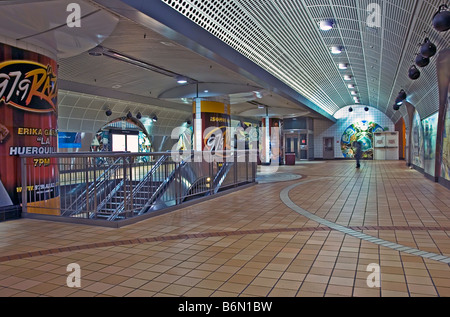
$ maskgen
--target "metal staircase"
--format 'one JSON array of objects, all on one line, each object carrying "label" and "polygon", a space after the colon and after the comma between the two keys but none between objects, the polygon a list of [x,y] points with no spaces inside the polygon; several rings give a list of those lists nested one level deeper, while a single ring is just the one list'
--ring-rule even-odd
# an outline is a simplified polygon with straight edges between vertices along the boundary
[{"label": "metal staircase", "polygon": [[[78,154],[83,165],[70,165],[60,162],[64,168],[61,189],[61,216],[84,219],[112,221],[118,221],[128,219],[182,204],[187,201],[216,194],[222,190],[254,182],[256,167],[246,161],[240,162],[236,154],[233,159],[223,162],[209,162],[205,160],[196,161],[194,155],[181,161],[171,152],[145,154],[146,160],[139,159],[144,155],[127,153],[117,154],[110,154],[108,158],[109,165],[93,165],[88,159],[90,154]],[[66,158],[66,154],[58,154]]]}]

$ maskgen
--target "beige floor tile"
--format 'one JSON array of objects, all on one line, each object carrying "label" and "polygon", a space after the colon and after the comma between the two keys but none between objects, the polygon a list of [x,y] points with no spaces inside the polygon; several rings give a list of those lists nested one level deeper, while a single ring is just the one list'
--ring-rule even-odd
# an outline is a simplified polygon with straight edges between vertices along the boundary
[{"label": "beige floor tile", "polygon": [[[319,296],[382,296],[391,297],[414,296],[437,296],[450,297],[450,269],[447,264],[400,252],[330,230],[318,230],[322,225],[297,214],[280,201],[280,192],[289,185],[299,181],[258,185],[236,192],[118,229],[23,219],[0,223],[0,255],[12,255],[40,250],[44,255],[49,249],[112,241],[195,233],[215,233],[226,232],[230,235],[169,240],[107,247],[96,247],[39,256],[0,262],[0,296],[134,296],[241,296],[245,297],[258,296],[308,297]],[[331,221],[350,226],[409,226],[450,227],[449,190],[424,178],[421,174],[404,166],[404,162],[367,162],[362,173],[356,174],[352,161],[327,161],[279,167],[281,172],[302,174],[310,182],[296,187],[290,191],[290,198],[299,206]],[[366,228],[358,230],[385,240],[436,253],[450,254],[449,232],[434,230],[395,230],[386,228]],[[70,289],[66,285],[68,263],[80,263],[82,270],[82,289]],[[381,289],[368,289],[366,266],[371,263],[379,263],[381,267]],[[269,229],[274,231],[247,234],[244,230]],[[303,228],[307,231],[285,231],[286,228]],[[321,176],[329,177],[316,182],[312,180]]]}]

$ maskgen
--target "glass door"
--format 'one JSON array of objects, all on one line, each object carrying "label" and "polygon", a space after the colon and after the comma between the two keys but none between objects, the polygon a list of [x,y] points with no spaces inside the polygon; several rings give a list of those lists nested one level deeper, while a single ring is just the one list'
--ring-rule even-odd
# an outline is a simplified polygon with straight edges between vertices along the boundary
[{"label": "glass door", "polygon": [[285,136],[285,149],[286,149],[285,153],[288,154],[294,153],[297,161],[301,159],[300,155],[301,155],[299,148],[299,136],[290,134]]}]

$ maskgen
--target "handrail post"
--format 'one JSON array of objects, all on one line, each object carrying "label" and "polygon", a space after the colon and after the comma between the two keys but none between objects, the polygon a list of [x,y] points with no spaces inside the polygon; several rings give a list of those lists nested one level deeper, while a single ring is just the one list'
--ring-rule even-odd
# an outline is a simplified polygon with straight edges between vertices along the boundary
[{"label": "handrail post", "polygon": [[86,192],[86,213],[89,214],[89,177],[89,172],[87,156],[83,158],[83,163],[85,171]]},{"label": "handrail post", "polygon": [[[96,168],[96,164],[93,164],[94,180],[94,211],[94,216],[97,217],[97,183]],[[88,214],[88,218],[90,218],[90,214]]]},{"label": "handrail post", "polygon": [[132,216],[134,207],[133,198],[133,170],[134,160],[135,158],[130,156],[129,165],[129,182],[130,190],[129,188],[130,195],[129,210],[130,216]]},{"label": "handrail post", "polygon": [[237,152],[235,149],[234,154],[234,187],[237,187],[238,171],[237,156]]},{"label": "handrail post", "polygon": [[124,195],[123,193],[124,199],[124,213],[126,216],[127,205],[128,207],[127,196],[128,198],[127,189],[127,171],[126,164],[127,158],[125,155],[122,161],[123,175],[123,187]]}]

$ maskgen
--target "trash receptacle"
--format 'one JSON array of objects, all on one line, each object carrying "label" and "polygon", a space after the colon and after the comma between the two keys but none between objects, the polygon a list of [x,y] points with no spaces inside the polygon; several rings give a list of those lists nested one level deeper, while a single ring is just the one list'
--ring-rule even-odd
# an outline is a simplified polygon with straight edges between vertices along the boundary
[{"label": "trash receptacle", "polygon": [[286,165],[295,165],[296,161],[296,154],[294,153],[286,153],[285,155],[285,159]]}]

